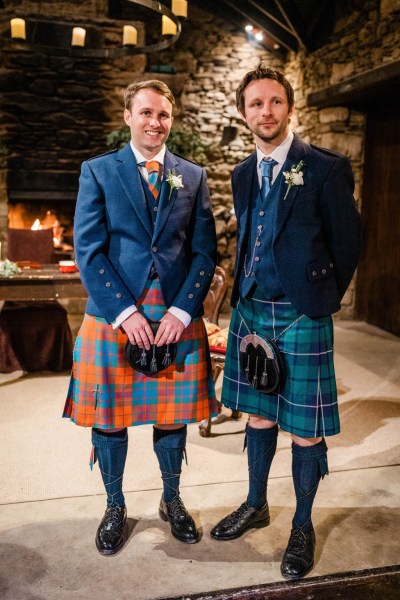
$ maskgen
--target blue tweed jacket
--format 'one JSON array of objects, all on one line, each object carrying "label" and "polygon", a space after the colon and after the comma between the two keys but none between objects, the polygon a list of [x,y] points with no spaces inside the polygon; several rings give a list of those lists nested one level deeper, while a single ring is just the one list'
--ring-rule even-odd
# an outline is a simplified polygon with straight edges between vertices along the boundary
[{"label": "blue tweed jacket", "polygon": [[153,264],[158,274],[163,296],[167,308],[173,305],[187,312],[194,318],[204,313],[202,305],[212,280],[216,263],[216,236],[205,172],[202,167],[166,151],[164,169],[166,175],[170,169],[181,175],[184,187],[172,191],[164,176],[160,193],[157,219],[153,230],[143,185],[131,147],[128,143],[124,148],[86,161],[82,165],[75,216],[74,235],[77,262],[83,283],[89,294],[87,313],[102,317],[111,322],[127,307],[138,302]]}]

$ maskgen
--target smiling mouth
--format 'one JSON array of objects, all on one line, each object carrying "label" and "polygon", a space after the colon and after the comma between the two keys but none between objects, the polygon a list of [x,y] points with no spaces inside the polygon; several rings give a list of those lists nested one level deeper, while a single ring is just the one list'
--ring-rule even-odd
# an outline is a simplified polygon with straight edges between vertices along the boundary
[{"label": "smiling mouth", "polygon": [[144,132],[147,133],[145,134],[156,137],[157,136],[162,134],[162,132],[160,131],[149,130]]}]

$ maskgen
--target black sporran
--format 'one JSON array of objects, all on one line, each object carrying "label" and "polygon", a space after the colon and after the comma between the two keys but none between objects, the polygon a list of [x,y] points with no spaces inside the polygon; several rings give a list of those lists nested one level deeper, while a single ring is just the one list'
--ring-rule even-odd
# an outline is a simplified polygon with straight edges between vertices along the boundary
[{"label": "black sporran", "polygon": [[254,388],[263,393],[277,393],[282,390],[286,379],[286,369],[284,360],[276,344],[273,340],[267,338],[263,338],[255,334],[250,334],[243,338],[240,345],[240,364],[243,372],[246,379]]},{"label": "black sporran", "polygon": [[[141,372],[148,376],[153,376],[164,370],[172,364],[176,357],[177,347],[177,343],[166,344],[159,347],[154,344],[152,344],[149,350],[139,348],[137,345],[132,345],[128,339],[125,351],[127,361],[134,370]],[[159,321],[153,321],[149,320],[149,323],[155,337],[158,330],[160,323]]]}]

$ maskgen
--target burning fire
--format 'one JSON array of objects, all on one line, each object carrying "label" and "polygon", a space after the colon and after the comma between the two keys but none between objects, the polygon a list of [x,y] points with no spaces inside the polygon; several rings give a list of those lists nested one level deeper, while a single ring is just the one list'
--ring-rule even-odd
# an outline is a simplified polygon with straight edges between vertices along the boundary
[{"label": "burning fire", "polygon": [[36,218],[32,226],[31,225],[31,230],[39,230],[51,228],[53,229],[53,242],[55,247],[61,246],[62,242],[62,234],[63,232],[60,226],[59,222],[55,216],[51,211],[47,211],[45,219],[42,224],[39,218]]}]

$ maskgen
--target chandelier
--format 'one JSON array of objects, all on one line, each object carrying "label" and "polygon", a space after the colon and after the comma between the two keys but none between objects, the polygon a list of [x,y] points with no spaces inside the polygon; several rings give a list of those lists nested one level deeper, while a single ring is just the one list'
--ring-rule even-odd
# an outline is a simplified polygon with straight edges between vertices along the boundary
[{"label": "chandelier", "polygon": [[10,33],[11,43],[16,46],[18,50],[31,50],[54,55],[99,58],[114,58],[138,54],[155,52],[167,49],[177,41],[181,32],[181,19],[187,18],[187,0],[171,0],[171,10],[161,2],[152,0],[123,0],[130,3],[144,8],[161,17],[161,36],[158,42],[148,44],[138,45],[138,33],[135,27],[127,24],[123,26],[121,33],[121,42],[119,46],[95,48],[86,46],[87,30],[84,26],[65,25],[69,30],[70,42],[69,46],[38,41],[40,29],[49,25],[52,21],[47,21],[39,16],[32,16],[28,21],[21,16],[15,17],[10,20]]}]

